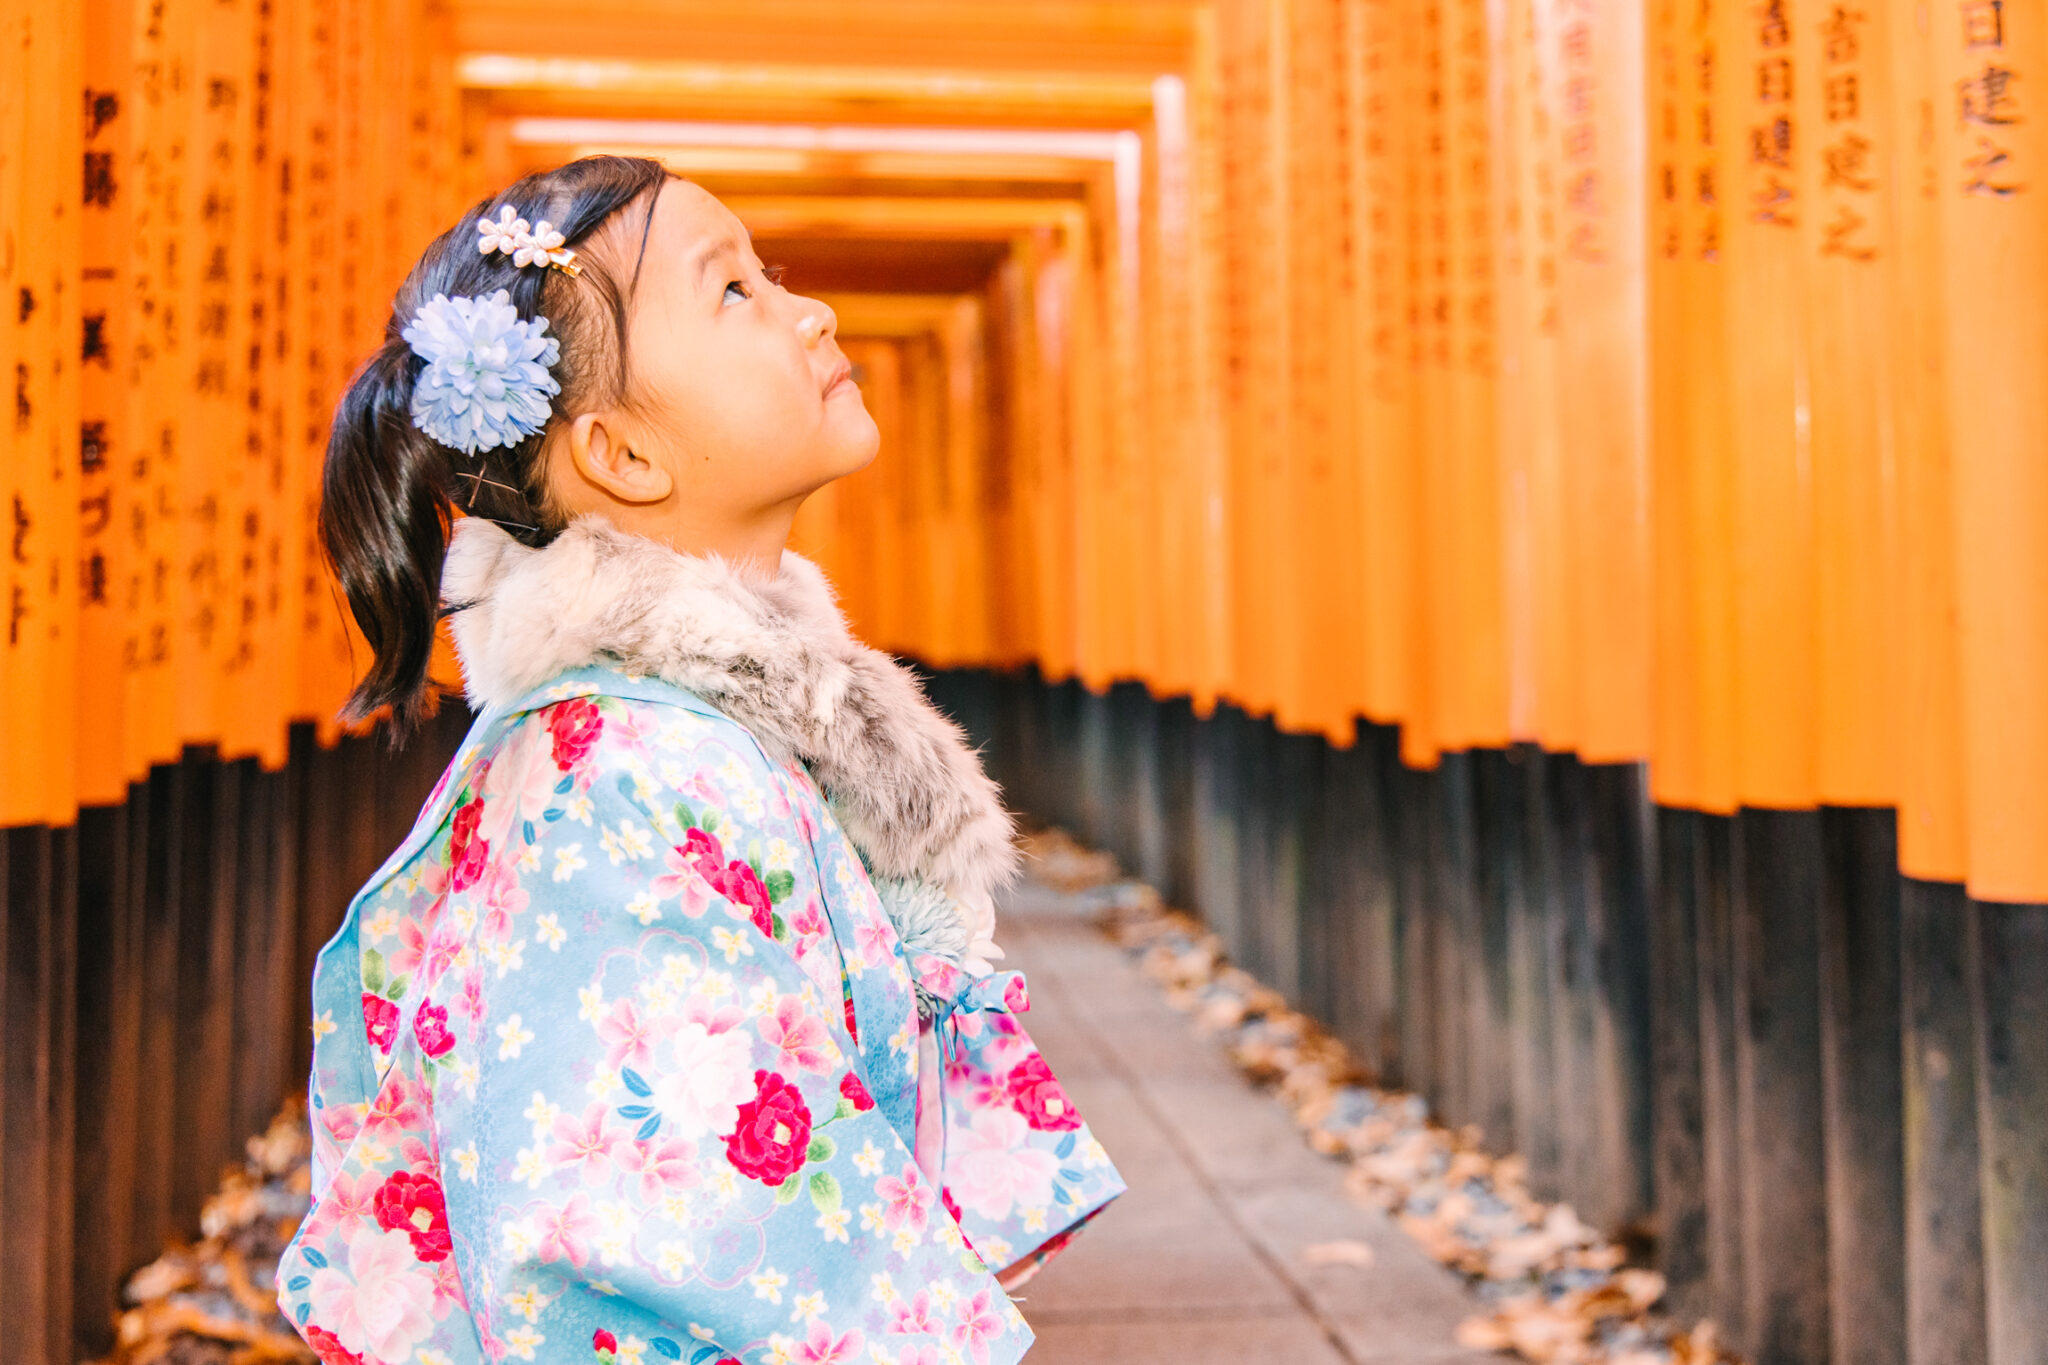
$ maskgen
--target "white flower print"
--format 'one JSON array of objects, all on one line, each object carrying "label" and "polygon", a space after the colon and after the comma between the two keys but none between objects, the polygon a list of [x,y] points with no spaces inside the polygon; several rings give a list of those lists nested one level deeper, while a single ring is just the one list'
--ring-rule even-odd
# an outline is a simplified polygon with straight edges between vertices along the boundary
[{"label": "white flower print", "polygon": [[656,1265],[659,1272],[666,1279],[674,1280],[682,1278],[695,1264],[694,1254],[686,1242],[665,1239],[656,1246]]},{"label": "white flower print", "polygon": [[503,1301],[509,1309],[529,1323],[537,1321],[539,1312],[544,1305],[537,1292],[532,1286],[517,1292],[509,1292],[503,1295]]},{"label": "white flower print", "polygon": [[822,1292],[799,1294],[794,1300],[791,1321],[806,1321],[812,1318],[823,1316],[827,1310],[826,1300]]},{"label": "white flower print", "polygon": [[714,945],[730,965],[736,963],[741,956],[753,956],[753,949],[744,932],[736,932],[719,925],[712,930]]},{"label": "white flower print", "polygon": [[475,1142],[471,1141],[455,1151],[453,1155],[457,1164],[458,1174],[462,1180],[472,1183],[476,1182],[480,1159]]},{"label": "white flower print", "polygon": [[754,1095],[751,1037],[736,1028],[711,1033],[702,1023],[690,1022],[678,1027],[671,1046],[675,1066],[652,1080],[653,1098],[674,1136],[689,1140],[730,1132],[737,1123],[739,1106]]},{"label": "white flower print", "polygon": [[760,1273],[749,1277],[749,1283],[753,1286],[756,1297],[777,1304],[782,1302],[781,1290],[788,1285],[788,1277],[771,1267],[767,1267]]},{"label": "white flower print", "polygon": [[518,1058],[524,1045],[533,1041],[535,1036],[531,1030],[524,1028],[520,1014],[512,1014],[495,1032],[501,1043],[498,1053],[499,1060],[509,1060]]},{"label": "white flower print", "polygon": [[331,1010],[325,1010],[315,1017],[312,1026],[313,1037],[316,1043],[323,1038],[336,1031],[337,1026],[333,1019]]},{"label": "white flower print", "polygon": [[853,1162],[856,1170],[865,1177],[872,1178],[878,1175],[882,1169],[884,1154],[871,1140],[865,1140],[860,1152],[854,1155]]},{"label": "white flower print", "polygon": [[571,797],[564,805],[564,819],[575,821],[587,827],[593,823],[593,802],[587,795],[578,794]]},{"label": "white flower print", "polygon": [[553,914],[544,914],[537,918],[535,926],[536,937],[552,951],[559,952],[567,938],[566,932],[561,925],[557,916]]},{"label": "white flower print", "polygon": [[531,1361],[536,1359],[535,1352],[537,1347],[544,1343],[546,1338],[532,1326],[521,1324],[505,1335],[503,1340],[509,1352],[525,1360]]},{"label": "white flower print", "polygon": [[580,856],[582,845],[580,842],[557,848],[555,854],[555,865],[551,875],[553,882],[565,882],[571,879],[576,872],[589,866],[587,860]]},{"label": "white flower print", "polygon": [[662,913],[658,900],[650,891],[642,890],[626,906],[626,912],[634,917],[643,925],[649,925],[662,918]]},{"label": "white flower print", "polygon": [[522,1148],[517,1152],[512,1179],[526,1184],[529,1189],[537,1189],[542,1181],[553,1169],[553,1165],[545,1158],[541,1149],[536,1148]]}]

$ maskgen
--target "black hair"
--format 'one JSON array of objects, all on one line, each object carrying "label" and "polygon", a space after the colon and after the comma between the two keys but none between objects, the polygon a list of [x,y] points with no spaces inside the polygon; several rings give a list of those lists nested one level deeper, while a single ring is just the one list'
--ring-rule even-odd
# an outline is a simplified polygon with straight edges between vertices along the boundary
[{"label": "black hair", "polygon": [[[496,522],[527,545],[545,545],[565,524],[546,496],[543,450],[554,424],[594,405],[620,402],[626,388],[628,309],[652,221],[655,193],[670,175],[657,160],[598,155],[530,176],[480,203],[427,248],[395,295],[383,344],[354,376],[337,406],[325,458],[318,532],[328,559],[374,657],[370,669],[343,706],[343,718],[358,722],[388,711],[395,739],[410,731],[433,707],[428,671],[440,607],[440,583],[455,508]],[[545,315],[561,349],[552,373],[561,386],[548,427],[517,444],[470,456],[432,439],[412,424],[413,387],[425,365],[400,334],[421,306],[436,296],[486,296],[504,288],[522,320]],[[579,254],[579,276],[540,266],[516,267],[507,254],[481,255],[475,223],[506,206],[531,223],[547,220]],[[647,216],[622,279],[623,252],[587,250],[586,245],[617,213],[645,197]]]}]

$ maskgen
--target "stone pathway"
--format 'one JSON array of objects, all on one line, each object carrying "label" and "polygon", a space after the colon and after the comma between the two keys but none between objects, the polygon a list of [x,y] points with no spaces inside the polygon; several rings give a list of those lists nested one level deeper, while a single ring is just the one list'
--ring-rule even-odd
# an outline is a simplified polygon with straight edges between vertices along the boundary
[{"label": "stone pathway", "polygon": [[1038,1336],[1031,1365],[1263,1365],[1477,1365],[1502,1359],[1457,1347],[1452,1333],[1477,1304],[1456,1277],[1430,1260],[1383,1213],[1359,1207],[1341,1193],[1342,1167],[1308,1150],[1278,1099],[1255,1091],[1093,924],[1085,899],[1031,884],[1012,897],[1001,935],[1011,966],[1028,972],[1034,1002],[1028,1027],[1131,1187],[1129,1192],[1095,1220],[1069,1251],[1020,1292],[1020,1304]]}]

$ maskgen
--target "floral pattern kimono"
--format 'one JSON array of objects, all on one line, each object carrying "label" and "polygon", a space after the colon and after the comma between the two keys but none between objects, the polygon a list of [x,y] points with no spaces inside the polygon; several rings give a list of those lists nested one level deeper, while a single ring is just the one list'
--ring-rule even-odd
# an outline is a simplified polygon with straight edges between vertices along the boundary
[{"label": "floral pattern kimono", "polygon": [[[568,671],[514,704],[486,709],[403,845],[359,894],[318,962],[314,990],[314,1205],[278,1268],[281,1307],[326,1365],[587,1360],[610,1365],[1006,1365],[1024,1355],[1032,1336],[998,1279],[1014,1284],[1123,1188],[1115,1170],[1022,1028],[1025,986],[1013,972],[975,977],[905,950],[856,851],[803,763],[773,760],[751,732],[689,690],[596,665]],[[921,1026],[914,977],[943,1005]]]}]

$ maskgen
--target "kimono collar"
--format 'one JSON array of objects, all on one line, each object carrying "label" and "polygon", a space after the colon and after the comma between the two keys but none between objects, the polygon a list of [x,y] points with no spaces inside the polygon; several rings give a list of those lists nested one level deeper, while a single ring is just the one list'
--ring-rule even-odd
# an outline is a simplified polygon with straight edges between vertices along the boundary
[{"label": "kimono collar", "polygon": [[907,947],[983,974],[995,955],[993,894],[1014,877],[1018,864],[1011,819],[959,727],[938,712],[903,665],[852,638],[823,573],[806,558],[787,550],[773,581],[750,580],[720,558],[690,556],[585,515],[541,549],[527,548],[489,520],[462,517],[454,528],[441,585],[468,698],[479,707],[507,707],[566,669],[606,663],[686,689],[749,730],[771,757],[806,764],[866,864]]}]

